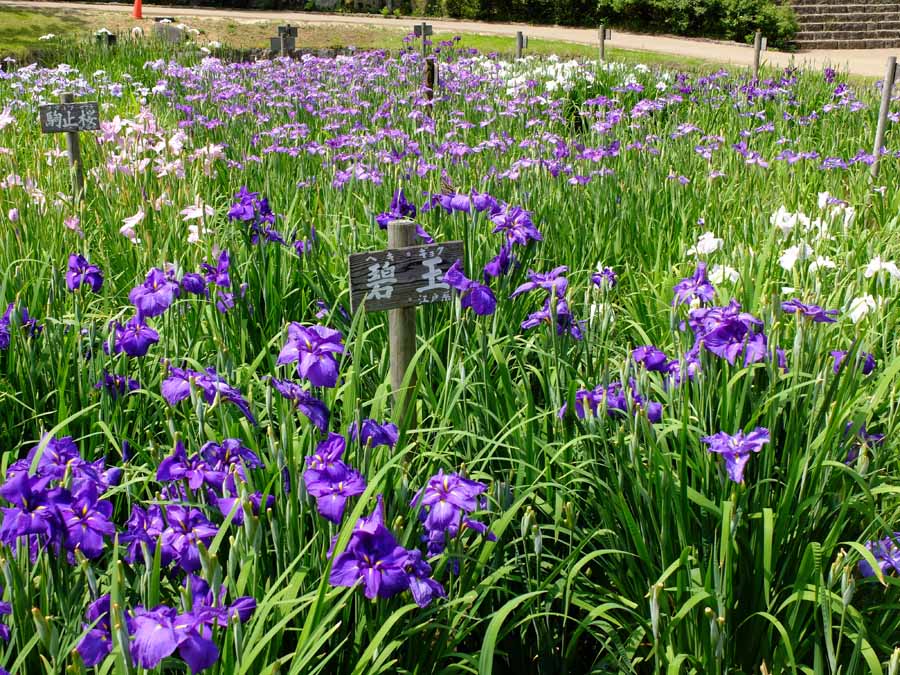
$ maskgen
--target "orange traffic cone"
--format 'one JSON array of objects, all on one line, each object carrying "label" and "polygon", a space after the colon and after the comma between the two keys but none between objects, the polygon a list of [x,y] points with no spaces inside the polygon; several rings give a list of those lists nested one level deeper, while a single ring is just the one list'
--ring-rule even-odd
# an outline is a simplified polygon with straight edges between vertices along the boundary
[{"label": "orange traffic cone", "polygon": [[133,19],[142,19],[142,0],[134,0],[133,15]]}]

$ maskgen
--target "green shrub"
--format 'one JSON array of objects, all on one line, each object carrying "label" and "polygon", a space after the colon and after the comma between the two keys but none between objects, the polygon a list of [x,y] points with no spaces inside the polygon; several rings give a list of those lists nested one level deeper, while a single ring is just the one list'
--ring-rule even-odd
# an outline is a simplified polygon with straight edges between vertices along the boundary
[{"label": "green shrub", "polygon": [[469,19],[476,19],[480,17],[482,8],[480,0],[443,0],[442,5],[442,13],[449,17]]},{"label": "green shrub", "polygon": [[752,41],[754,32],[758,29],[766,36],[770,45],[774,47],[787,47],[797,30],[797,23],[792,8],[770,0],[598,0],[597,17],[614,25],[641,31],[653,31],[727,39],[744,42]]}]

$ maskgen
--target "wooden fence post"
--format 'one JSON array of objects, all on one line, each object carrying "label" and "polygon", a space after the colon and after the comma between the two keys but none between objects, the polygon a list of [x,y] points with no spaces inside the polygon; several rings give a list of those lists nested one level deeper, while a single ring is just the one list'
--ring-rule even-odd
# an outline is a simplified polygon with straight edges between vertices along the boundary
[{"label": "wooden fence post", "polygon": [[[80,200],[83,194],[84,186],[83,163],[81,153],[79,131],[70,131],[66,133],[66,141],[67,153],[70,167],[73,173],[72,181],[74,196],[76,202]],[[74,103],[74,95],[71,93],[62,93],[60,96],[60,102],[64,104]]]},{"label": "wooden fence post", "polygon": [[875,158],[870,170],[872,179],[877,178],[879,169],[879,163],[881,151],[883,146],[887,120],[892,94],[893,85],[896,78],[897,63],[896,57],[892,56],[888,58],[885,78],[882,87],[882,95],[877,126],[873,153]]},{"label": "wooden fence post", "polygon": [[[410,427],[415,425],[415,400],[410,396],[416,385],[415,373],[411,373],[408,388],[404,389],[403,382],[416,351],[416,306],[408,306],[390,310],[388,317],[391,385],[396,407],[399,413],[396,419],[407,421]],[[415,233],[415,223],[404,220],[395,220],[388,223],[388,246],[392,249],[406,248],[414,245]],[[423,42],[425,38],[423,30]]]}]

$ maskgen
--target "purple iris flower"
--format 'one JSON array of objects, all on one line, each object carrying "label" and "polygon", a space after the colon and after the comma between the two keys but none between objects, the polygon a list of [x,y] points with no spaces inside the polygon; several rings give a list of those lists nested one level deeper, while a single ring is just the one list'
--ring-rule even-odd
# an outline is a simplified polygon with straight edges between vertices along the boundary
[{"label": "purple iris flower", "polygon": [[530,212],[518,207],[507,205],[503,210],[493,215],[491,219],[495,226],[492,232],[496,233],[503,232],[506,236],[508,242],[515,243],[525,247],[529,241],[542,241],[543,237],[533,224]]},{"label": "purple iris flower", "polygon": [[690,304],[695,298],[702,303],[712,302],[715,296],[715,289],[709,281],[706,274],[707,267],[705,262],[699,262],[693,275],[682,280],[674,286],[675,297],[672,303],[673,305],[682,304]]},{"label": "purple iris flower", "polygon": [[205,279],[208,284],[212,284],[226,289],[231,288],[230,269],[230,256],[228,251],[224,250],[219,255],[215,267],[206,262],[201,263],[201,268],[205,274]]},{"label": "purple iris flower", "polygon": [[[884,441],[886,435],[877,433],[873,434],[868,433],[865,425],[861,425],[852,441],[845,463],[849,465],[856,461],[863,446],[870,447],[880,446]],[[844,431],[844,439],[847,440],[853,433],[854,422],[847,422]]]},{"label": "purple iris flower", "polygon": [[398,429],[395,424],[388,422],[380,424],[374,420],[365,418],[359,426],[355,421],[349,428],[349,433],[351,440],[358,441],[363,446],[372,448],[384,445],[390,448],[394,447],[398,439]]},{"label": "purple iris flower", "polygon": [[564,275],[569,269],[565,266],[560,266],[547,273],[539,273],[529,270],[528,275],[529,280],[515,289],[509,298],[514,298],[521,294],[533,291],[537,289],[541,289],[545,290],[559,298],[564,298],[568,285],[568,281]]},{"label": "purple iris flower", "polygon": [[382,496],[378,495],[376,507],[372,514],[357,521],[345,551],[335,557],[329,579],[331,586],[355,587],[362,584],[366,598],[389,598],[405,590],[410,590],[417,604],[424,607],[435,597],[446,597],[441,585],[429,578],[430,568],[422,559],[420,551],[410,551],[400,546],[393,535],[384,524],[384,506]]},{"label": "purple iris flower", "polygon": [[297,384],[288,380],[281,380],[274,378],[270,378],[271,385],[284,397],[294,402],[299,410],[322,432],[327,431],[330,412],[324,403]]},{"label": "purple iris flower", "polygon": [[457,260],[445,274],[443,281],[460,293],[461,308],[472,308],[476,315],[485,316],[493,314],[496,308],[497,301],[492,291],[489,287],[467,278],[463,273],[461,261]]},{"label": "purple iris flower", "polygon": [[208,547],[219,530],[205,516],[199,509],[170,505],[165,508],[166,519],[168,526],[163,531],[160,538],[160,542],[165,557],[172,560],[186,572],[195,572],[201,568],[200,554],[196,544],[201,543]]},{"label": "purple iris flower", "polygon": [[91,264],[81,254],[70,254],[68,262],[68,270],[66,276],[67,288],[73,292],[83,284],[88,284],[94,293],[98,293],[103,285],[103,275],[99,267]]},{"label": "purple iris flower", "polygon": [[[868,375],[874,371],[877,366],[877,362],[873,354],[866,352],[860,352],[857,356],[857,364],[861,364],[862,375]],[[842,350],[831,351],[831,355],[834,359],[833,372],[838,374],[848,354],[848,351]]]},{"label": "purple iris flower", "polygon": [[[866,542],[866,547],[873,555],[882,574],[894,572],[900,576],[900,532],[894,532],[892,536],[879,540]],[[874,568],[865,560],[861,560],[858,565],[862,577],[870,577],[875,575]]]},{"label": "purple iris flower", "polygon": [[616,272],[609,267],[605,267],[602,271],[592,274],[591,279],[592,283],[601,288],[605,288],[610,289],[616,286],[618,278]]},{"label": "purple iris flower", "polygon": [[90,629],[80,640],[76,648],[85,666],[91,667],[100,664],[110,652],[112,648],[110,625],[110,594],[105,594],[90,604],[85,615],[86,623],[83,628]]},{"label": "purple iris flower", "polygon": [[[258,516],[261,509],[269,509],[273,507],[275,502],[273,495],[267,495],[264,501],[262,493],[257,491],[248,495],[247,500],[241,503],[247,505],[254,516]],[[235,503],[243,501],[238,497],[216,497],[215,501],[220,513],[223,517],[228,517],[234,507]],[[244,522],[244,508],[239,507],[235,510],[232,522],[240,527]]]},{"label": "purple iris flower", "polygon": [[234,404],[247,418],[251,423],[257,424],[250,410],[249,404],[238,389],[230,385],[211,367],[202,372],[174,367],[169,364],[169,377],[161,383],[161,392],[165,400],[172,406],[189,397],[193,386],[198,388],[207,404],[213,404],[217,398]]},{"label": "purple iris flower", "polygon": [[256,209],[255,204],[259,196],[259,192],[250,192],[246,186],[242,186],[235,196],[236,201],[228,212],[228,216],[230,220],[248,221],[254,219],[256,215]]},{"label": "purple iris flower", "polygon": [[196,617],[209,625],[216,625],[220,627],[227,627],[231,619],[236,618],[242,623],[249,620],[256,608],[256,602],[254,598],[247,596],[238,597],[231,605],[225,604],[226,589],[224,585],[220,587],[218,596],[214,595],[208,583],[200,577],[190,574],[184,579],[184,587],[189,590],[191,599],[191,613]]},{"label": "purple iris flower", "polygon": [[249,223],[249,227],[252,245],[258,244],[261,237],[268,241],[286,245],[284,237],[271,226],[275,223],[276,217],[266,198],[260,198],[258,192],[251,192],[243,185],[235,196],[236,201],[228,212],[229,220]]},{"label": "purple iris flower", "polygon": [[416,493],[409,506],[418,507],[426,513],[425,527],[430,530],[445,530],[452,524],[460,520],[463,514],[468,514],[478,509],[478,496],[486,492],[486,485],[470,480],[456,474],[444,474],[442,469],[430,479],[425,488]]},{"label": "purple iris flower", "polygon": [[341,522],[347,498],[362,494],[366,488],[365,479],[356,471],[340,460],[335,460],[322,469],[310,468],[304,472],[303,477],[308,493],[316,498],[318,513],[328,520],[337,524]]},{"label": "purple iris flower", "polygon": [[178,441],[172,455],[168,456],[161,461],[157,470],[156,479],[160,482],[186,481],[191,490],[197,491],[205,484],[220,491],[226,477],[226,472],[215,465],[208,463],[197,454],[188,459],[183,442]]},{"label": "purple iris flower", "polygon": [[740,304],[733,299],[729,305],[720,307],[700,308],[691,311],[689,315],[689,323],[695,335],[696,341],[695,348],[703,347],[714,354],[734,365],[739,356],[743,356],[744,366],[764,360],[767,355],[767,338],[759,329],[763,324],[760,320],[745,312],[741,312]]},{"label": "purple iris flower", "polygon": [[43,326],[38,323],[36,318],[30,315],[27,307],[23,306],[19,313],[19,321],[21,327],[29,338],[35,338],[39,336],[43,330]]},{"label": "purple iris flower", "polygon": [[112,374],[105,370],[103,372],[103,379],[95,384],[96,389],[106,390],[114,399],[123,396],[132,391],[140,389],[140,385],[138,381],[127,377],[116,374]]},{"label": "purple iris flower", "polygon": [[4,350],[8,349],[11,341],[10,326],[10,318],[14,307],[14,303],[10,303],[3,314],[0,318],[0,350]]},{"label": "purple iris flower", "polygon": [[409,506],[419,507],[419,518],[425,530],[424,540],[428,542],[428,551],[430,555],[437,555],[445,549],[447,541],[456,537],[459,533],[461,528],[465,529],[464,521],[469,521],[478,525],[468,528],[488,534],[488,539],[494,536],[487,531],[487,527],[469,518],[470,514],[480,507],[480,497],[487,489],[484,484],[463,477],[456,474],[445,474],[441,469],[437,474],[430,478],[425,488],[416,493]]},{"label": "purple iris flower", "polygon": [[393,535],[382,523],[368,530],[358,529],[352,533],[345,551],[336,556],[329,578],[329,583],[333,586],[353,587],[362,584],[366,598],[373,599],[377,597],[389,598],[409,588],[409,577],[405,568],[408,561],[408,551],[399,545]]},{"label": "purple iris flower", "polygon": [[334,355],[344,352],[341,332],[321,325],[305,326],[293,321],[288,327],[288,337],[277,359],[277,364],[281,365],[294,362],[298,363],[297,369],[300,377],[308,379],[313,386],[336,387],[338,375],[338,365]]},{"label": "purple iris flower", "polygon": [[[146,546],[148,560],[152,560],[161,536],[166,526],[161,508],[156,505],[150,505],[145,509],[137,505],[133,505],[131,515],[126,525],[126,530],[119,535],[119,542],[128,545],[124,559],[132,564],[139,560],[143,560],[143,550]],[[171,556],[162,560],[163,565],[167,565],[171,560]]]},{"label": "purple iris flower", "polygon": [[263,468],[263,463],[255,453],[243,445],[239,439],[231,438],[226,438],[221,443],[207,442],[200,449],[199,454],[208,465],[226,468],[230,467]]},{"label": "purple iris flower", "polygon": [[488,212],[492,215],[499,213],[502,209],[500,202],[487,192],[479,193],[473,189],[471,192],[471,203],[473,208],[478,212]]},{"label": "purple iris flower", "polygon": [[501,248],[498,254],[485,265],[483,273],[485,281],[494,278],[506,275],[516,261],[512,253],[512,244],[506,241]]},{"label": "purple iris flower", "polygon": [[171,656],[177,649],[179,655],[188,665],[193,673],[197,673],[213,665],[219,656],[217,647],[209,638],[211,630],[190,613],[177,615],[175,609],[164,606],[160,606],[152,610],[136,607],[133,616],[129,621],[132,637],[130,648],[132,659],[144,668],[154,668],[165,658]]},{"label": "purple iris flower", "polygon": [[0,542],[14,549],[18,538],[39,535],[49,538],[57,527],[55,501],[58,495],[46,490],[48,479],[30,475],[24,466],[24,470],[14,473],[0,488],[0,497],[13,505],[2,508],[3,520],[0,526]]},{"label": "purple iris flower", "polygon": [[447,214],[455,212],[468,213],[471,211],[472,204],[470,196],[464,193],[452,192],[446,193],[438,193],[432,194],[426,207],[423,207],[423,211],[429,210],[439,205]]},{"label": "purple iris flower", "polygon": [[179,295],[180,291],[178,283],[168,278],[164,271],[154,267],[148,274],[143,284],[134,287],[129,295],[129,301],[137,308],[139,317],[153,317],[163,314]]},{"label": "purple iris flower", "polygon": [[183,275],[181,282],[181,288],[186,292],[199,295],[209,296],[209,291],[207,287],[207,282],[203,275],[196,273],[188,273]]},{"label": "purple iris flower", "polygon": [[[77,446],[72,437],[68,436],[57,438],[44,436],[41,443],[32,447],[29,451],[26,458],[29,468],[36,463],[37,475],[43,478],[48,478],[52,480],[62,480],[69,469],[84,464]],[[41,444],[45,445],[41,451]]]},{"label": "purple iris flower", "polygon": [[804,316],[816,322],[834,323],[836,319],[832,318],[838,314],[838,310],[825,310],[821,307],[817,305],[808,305],[801,302],[797,298],[781,303],[782,311]]},{"label": "purple iris flower", "polygon": [[[0,616],[9,615],[12,613],[11,603],[0,601]],[[9,627],[4,624],[0,624],[0,640],[9,641],[10,635]],[[3,590],[0,586],[0,598],[3,594]]]},{"label": "purple iris flower", "polygon": [[70,551],[80,550],[88,559],[98,558],[104,549],[104,537],[115,536],[116,530],[110,519],[112,515],[112,503],[98,498],[96,486],[91,482],[85,481],[73,495],[72,503],[59,507],[59,513],[66,531],[65,546]]},{"label": "purple iris flower", "polygon": [[[113,348],[113,353],[125,352],[130,357],[140,357],[145,356],[152,345],[159,342],[159,335],[157,331],[146,324],[140,315],[136,315],[127,321],[124,326],[116,322],[114,327]],[[108,352],[108,345],[104,345],[104,349]]]},{"label": "purple iris flower", "polygon": [[770,442],[770,435],[767,429],[759,427],[748,434],[740,431],[733,435],[722,432],[701,439],[708,447],[708,451],[722,455],[726,463],[726,470],[730,479],[737,483],[742,483],[744,471],[749,460],[751,453],[757,453],[761,451],[763,445]]},{"label": "purple iris flower", "polygon": [[405,569],[408,577],[409,590],[414,600],[419,607],[425,607],[436,597],[446,597],[446,592],[442,585],[431,577],[433,569],[422,558],[421,552],[417,549],[407,550],[408,556]]},{"label": "purple iris flower", "polygon": [[521,329],[526,330],[536,327],[545,322],[552,325],[554,314],[556,319],[557,335],[570,334],[574,339],[579,340],[583,339],[582,322],[576,320],[569,309],[567,302],[563,299],[556,299],[551,295],[545,302],[543,307],[540,311],[530,314],[526,320],[522,322]]},{"label": "purple iris flower", "polygon": [[651,345],[636,347],[632,352],[632,357],[636,363],[643,364],[648,371],[664,372],[668,372],[669,368],[669,362],[664,352]]},{"label": "purple iris flower", "polygon": [[381,229],[386,229],[390,221],[407,218],[411,219],[416,217],[417,211],[416,206],[407,200],[402,188],[395,191],[391,201],[389,210],[376,216],[376,222]]},{"label": "purple iris flower", "polygon": [[314,454],[305,458],[307,469],[326,470],[337,462],[340,461],[346,449],[346,440],[342,435],[334,433],[329,433],[326,439],[318,443]]},{"label": "purple iris flower", "polygon": [[[575,414],[579,419],[583,419],[589,415],[595,417],[599,414],[601,406],[605,406],[607,416],[611,418],[620,418],[627,414],[630,403],[635,416],[642,410],[646,413],[648,421],[655,424],[662,420],[662,406],[659,402],[648,401],[638,392],[636,383],[632,379],[626,388],[622,382],[616,381],[612,382],[608,385],[599,385],[592,390],[581,389],[576,392],[574,403]],[[564,404],[557,414],[560,419],[564,418],[568,410],[568,404]]]}]

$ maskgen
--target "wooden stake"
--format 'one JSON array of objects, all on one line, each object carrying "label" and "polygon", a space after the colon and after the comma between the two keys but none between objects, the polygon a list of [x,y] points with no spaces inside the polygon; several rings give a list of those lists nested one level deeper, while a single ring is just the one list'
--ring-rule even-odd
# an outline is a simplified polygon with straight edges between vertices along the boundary
[{"label": "wooden stake", "polygon": [[605,24],[601,23],[599,27],[599,41],[600,39],[599,48],[599,59],[601,62],[605,61],[605,45],[606,33]]},{"label": "wooden stake", "polygon": [[870,168],[872,180],[878,177],[880,155],[883,146],[887,120],[892,94],[893,85],[896,78],[897,64],[896,57],[892,56],[888,58],[885,78],[882,87],[882,96],[873,151],[874,157],[874,161]]},{"label": "wooden stake", "polygon": [[423,59],[425,58],[427,53],[426,36],[426,28],[428,24],[424,20],[421,24],[422,51],[422,55]]},{"label": "wooden stake", "polygon": [[756,30],[754,38],[754,61],[753,65],[754,79],[759,80],[759,74],[761,57],[762,37],[761,30]]},{"label": "wooden stake", "polygon": [[[73,175],[72,180],[74,198],[76,202],[81,198],[84,188],[83,164],[81,154],[79,135],[77,131],[66,132],[66,139],[67,153],[70,167]],[[60,95],[60,103],[74,103],[74,95],[71,93],[64,93]]]},{"label": "wooden stake", "polygon": [[[404,389],[403,382],[416,351],[416,306],[410,306],[390,310],[388,317],[390,356],[390,367],[391,385],[398,414],[395,419],[403,423],[408,419],[408,427],[415,427],[415,402],[411,395],[416,383],[414,371],[411,375],[408,388]],[[413,246],[415,235],[415,223],[408,221],[391,221],[388,225],[388,245],[391,250]]]},{"label": "wooden stake", "polygon": [[524,45],[524,35],[522,31],[517,31],[516,38],[516,58],[518,59],[522,58],[522,54]]},{"label": "wooden stake", "polygon": [[433,100],[434,92],[436,87],[437,77],[437,66],[434,56],[426,57],[425,87],[426,86],[425,96],[428,101]]}]

